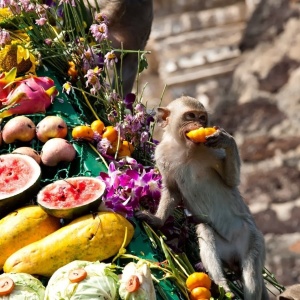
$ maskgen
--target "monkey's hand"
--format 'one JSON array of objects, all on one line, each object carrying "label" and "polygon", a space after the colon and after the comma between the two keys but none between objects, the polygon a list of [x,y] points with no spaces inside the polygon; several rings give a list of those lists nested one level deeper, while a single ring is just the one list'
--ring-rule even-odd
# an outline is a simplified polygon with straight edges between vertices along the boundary
[{"label": "monkey's hand", "polygon": [[217,148],[217,149],[221,148],[226,149],[231,148],[235,143],[234,138],[222,128],[218,128],[214,127],[218,130],[214,133],[206,137],[207,141],[205,144],[207,146],[213,148]]},{"label": "monkey's hand", "polygon": [[150,225],[151,226],[158,228],[163,226],[163,224],[162,220],[149,212],[144,210],[145,211],[138,211],[135,213],[135,217],[140,220],[144,221]]}]

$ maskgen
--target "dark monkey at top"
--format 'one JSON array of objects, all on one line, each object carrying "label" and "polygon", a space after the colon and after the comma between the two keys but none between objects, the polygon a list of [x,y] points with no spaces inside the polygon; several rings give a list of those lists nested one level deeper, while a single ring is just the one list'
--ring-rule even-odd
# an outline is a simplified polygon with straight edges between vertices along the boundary
[{"label": "dark monkey at top", "polygon": [[[153,18],[153,5],[152,0],[84,0],[86,7],[90,7],[94,16],[96,10],[107,17],[108,21],[108,40],[112,42],[112,47],[116,49],[133,50],[144,50],[150,34]],[[121,61],[120,56],[117,65],[117,71],[122,82],[123,92],[124,97],[131,92],[134,84],[138,69],[138,53],[126,53]]]}]

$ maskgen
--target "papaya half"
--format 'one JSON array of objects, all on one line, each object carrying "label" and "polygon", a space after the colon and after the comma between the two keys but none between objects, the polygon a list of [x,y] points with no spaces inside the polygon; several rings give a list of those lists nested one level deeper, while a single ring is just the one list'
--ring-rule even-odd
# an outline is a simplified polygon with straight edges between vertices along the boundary
[{"label": "papaya half", "polygon": [[96,260],[102,261],[117,254],[123,243],[125,237],[126,227],[127,229],[127,238],[125,242],[125,247],[130,243],[134,233],[134,227],[125,217],[113,212],[100,212],[83,216],[74,220],[70,223],[44,238],[38,241],[24,247],[12,254],[6,261],[3,268],[4,272],[22,273],[26,273],[34,275],[41,275],[49,277],[59,268],[75,260],[97,261]]},{"label": "papaya half", "polygon": [[40,207],[35,204],[15,210],[0,220],[0,247],[1,251],[0,260],[0,268],[1,270],[6,259],[12,254],[25,246],[41,239],[57,230],[61,227],[59,219],[49,215]]}]

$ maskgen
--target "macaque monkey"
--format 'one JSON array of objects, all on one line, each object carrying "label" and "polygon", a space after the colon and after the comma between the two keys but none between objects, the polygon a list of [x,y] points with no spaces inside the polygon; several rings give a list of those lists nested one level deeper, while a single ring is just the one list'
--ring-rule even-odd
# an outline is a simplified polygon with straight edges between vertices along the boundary
[{"label": "macaque monkey", "polygon": [[[106,16],[108,20],[108,38],[112,43],[112,47],[117,49],[132,50],[144,50],[151,31],[153,16],[153,5],[152,0],[84,0],[86,6],[95,11],[96,9]],[[117,65],[117,71],[123,83],[123,95],[124,97],[132,91],[138,68],[138,53],[127,53],[123,58],[121,62],[120,56]]]},{"label": "macaque monkey", "polygon": [[226,291],[230,292],[223,270],[224,266],[235,271],[239,269],[244,285],[244,300],[254,300],[269,299],[262,275],[265,256],[264,238],[262,234],[257,228],[251,214],[238,189],[240,177],[240,161],[238,149],[234,138],[222,128],[217,128],[215,133],[207,137],[207,143],[196,143],[187,138],[186,133],[192,130],[209,125],[208,114],[203,105],[196,99],[184,96],[173,101],[165,108],[161,107],[157,109],[157,121],[164,129],[164,133],[155,153],[155,160],[162,176],[163,188],[160,202],[155,216],[146,211],[140,211],[136,213],[137,218],[144,220],[154,227],[161,227],[175,208],[182,202],[192,215],[196,223],[196,230],[200,251],[201,261],[210,276],[216,284],[223,286]]}]

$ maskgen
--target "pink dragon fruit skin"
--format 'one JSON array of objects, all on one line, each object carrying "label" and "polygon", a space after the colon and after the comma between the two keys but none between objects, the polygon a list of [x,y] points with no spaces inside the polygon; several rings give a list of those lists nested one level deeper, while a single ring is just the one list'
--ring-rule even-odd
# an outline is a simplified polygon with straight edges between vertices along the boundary
[{"label": "pink dragon fruit skin", "polygon": [[0,118],[4,118],[16,114],[31,114],[40,112],[43,113],[51,104],[58,92],[56,88],[52,79],[48,77],[44,77],[30,76],[31,77],[21,80],[17,81],[14,89],[10,91],[5,101],[2,101],[2,108],[4,107],[0,113]]}]

